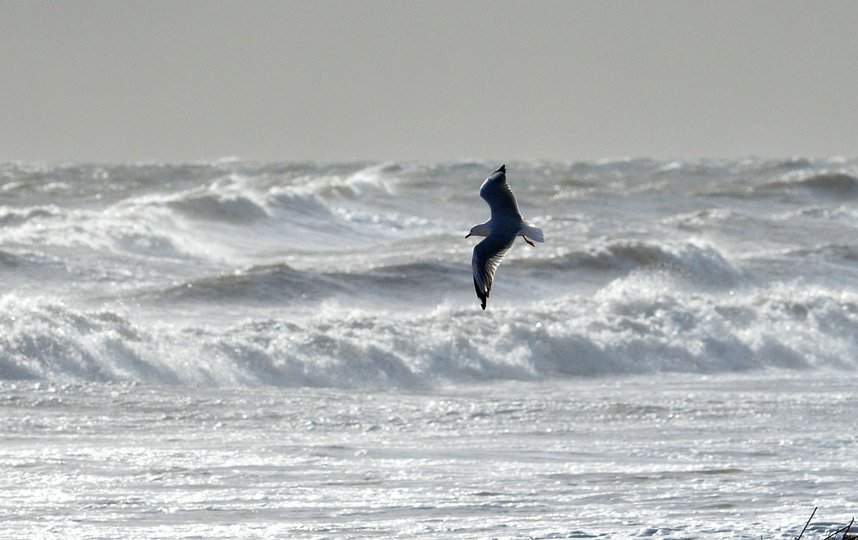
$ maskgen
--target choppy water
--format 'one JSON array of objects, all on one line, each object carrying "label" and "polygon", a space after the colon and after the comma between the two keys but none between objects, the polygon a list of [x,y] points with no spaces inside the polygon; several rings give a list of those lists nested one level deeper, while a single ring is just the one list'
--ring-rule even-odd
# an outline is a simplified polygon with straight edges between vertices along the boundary
[{"label": "choppy water", "polygon": [[0,538],[541,538],[795,538],[815,505],[820,507],[807,539],[846,524],[855,513],[858,436],[854,428],[858,400],[854,383],[837,376],[736,375],[573,379],[555,383],[508,383],[419,392],[260,388],[189,388],[124,384],[58,385],[28,382],[0,383],[1,468],[5,484],[0,497]]},{"label": "choppy water", "polygon": [[674,371],[715,372],[777,367],[832,367],[852,370],[856,366],[858,185],[855,162],[768,161],[668,163],[647,161],[511,164],[509,177],[525,215],[545,230],[549,242],[534,249],[521,242],[505,257],[487,314],[475,310],[469,265],[473,241],[462,238],[470,226],[488,215],[476,189],[494,163],[301,165],[257,165],[234,162],[193,165],[93,166],[42,167],[5,164],[0,171],[0,268],[3,280],[0,356],[0,376],[7,379],[345,387],[418,387],[461,380],[542,379],[565,375]]},{"label": "choppy water", "polygon": [[640,160],[575,163],[506,163],[523,215],[545,231],[546,243],[532,248],[520,241],[503,260],[486,313],[481,311],[471,283],[469,227],[489,216],[477,187],[499,163],[257,164],[234,161],[178,165],[0,164],[0,403],[3,410],[0,468],[19,487],[0,498],[0,536],[108,537],[565,537],[574,535],[773,538],[793,534],[817,503],[832,522],[855,514],[856,500],[846,487],[857,480],[853,389],[858,355],[858,162],[847,160],[665,162]]}]

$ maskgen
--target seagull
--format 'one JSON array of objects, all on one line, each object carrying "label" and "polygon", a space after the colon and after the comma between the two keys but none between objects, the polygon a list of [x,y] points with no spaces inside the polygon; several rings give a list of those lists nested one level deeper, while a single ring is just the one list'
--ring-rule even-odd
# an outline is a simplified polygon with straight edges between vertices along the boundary
[{"label": "seagull", "polygon": [[501,166],[485,180],[480,189],[479,194],[489,205],[491,213],[490,219],[483,223],[474,225],[465,237],[480,236],[485,238],[474,247],[472,261],[473,278],[476,293],[481,302],[481,307],[485,311],[487,299],[490,294],[494,275],[501,259],[512,246],[516,237],[521,236],[529,245],[534,246],[533,241],[544,242],[543,231],[524,220],[519,210],[514,196],[507,182],[505,164]]}]

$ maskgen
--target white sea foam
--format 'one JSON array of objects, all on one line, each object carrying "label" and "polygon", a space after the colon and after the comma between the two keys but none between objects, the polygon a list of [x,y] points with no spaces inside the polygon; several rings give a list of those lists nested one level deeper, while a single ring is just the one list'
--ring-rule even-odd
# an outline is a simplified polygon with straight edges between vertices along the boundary
[{"label": "white sea foam", "polygon": [[44,168],[5,163],[0,184],[0,272],[13,289],[5,292],[0,376],[9,379],[115,380],[226,385],[425,387],[453,382],[670,371],[707,372],[779,368],[855,367],[854,318],[856,208],[850,196],[858,166],[848,161],[661,162],[652,160],[510,164],[510,175],[524,212],[543,227],[549,242],[536,248],[516,244],[501,266],[491,311],[476,312],[467,270],[471,244],[462,238],[469,224],[484,219],[487,209],[474,194],[489,163],[253,164],[232,160],[208,164],[113,166],[75,164]]},{"label": "white sea foam", "polygon": [[[0,373],[5,378],[29,378],[72,381],[100,380],[187,384],[359,387],[430,387],[439,384],[501,380],[544,380],[559,376],[583,376],[674,371],[708,373],[771,368],[814,369],[823,367],[853,371],[858,367],[858,298],[853,294],[794,283],[763,289],[742,288],[723,293],[676,291],[674,279],[664,273],[640,272],[611,282],[592,298],[576,296],[540,301],[525,307],[501,307],[484,316],[454,305],[439,306],[427,314],[348,308],[341,304],[342,288],[324,292],[322,283],[293,301],[327,308],[301,309],[302,317],[260,316],[261,307],[233,324],[214,316],[210,325],[137,320],[128,312],[85,310],[49,300],[20,300],[9,294],[2,298]],[[270,283],[255,283],[249,292],[240,280],[179,287],[159,305],[185,303],[206,310],[213,287],[224,287],[219,304],[227,311],[303,279],[299,273],[287,273]]]}]

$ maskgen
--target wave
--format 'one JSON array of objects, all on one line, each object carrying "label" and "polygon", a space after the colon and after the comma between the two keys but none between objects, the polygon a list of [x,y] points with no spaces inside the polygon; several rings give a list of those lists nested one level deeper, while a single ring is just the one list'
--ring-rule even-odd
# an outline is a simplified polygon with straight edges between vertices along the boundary
[{"label": "wave", "polygon": [[211,191],[207,188],[182,191],[175,194],[153,194],[130,197],[100,208],[41,206],[12,208],[0,207],[0,241],[49,248],[82,248],[96,252],[99,259],[116,253],[153,259],[222,258],[229,257],[250,243],[266,242],[274,247],[287,245],[302,234],[333,241],[342,235],[355,234],[347,220],[336,220],[325,206],[310,200],[291,200],[288,206],[283,203],[284,197],[278,197],[276,207],[261,196],[236,190]]},{"label": "wave", "polygon": [[787,193],[796,189],[801,189],[818,196],[838,198],[858,196],[858,178],[842,172],[827,172],[808,175],[803,172],[798,175],[788,175],[783,179],[762,184],[758,191],[765,192]]},{"label": "wave", "polygon": [[0,225],[5,226],[17,226],[32,220],[54,218],[60,215],[60,209],[54,205],[48,206],[41,206],[22,208],[18,208],[0,207]]},{"label": "wave", "polygon": [[227,302],[275,304],[296,302],[317,302],[324,299],[335,297],[342,301],[375,302],[386,299],[390,301],[399,300],[413,302],[421,293],[413,291],[427,290],[437,295],[442,283],[444,288],[457,287],[464,289],[470,282],[469,268],[466,263],[457,265],[440,262],[420,262],[382,266],[348,272],[323,272],[298,270],[283,263],[250,267],[246,269],[193,280],[158,291],[150,291],[134,296],[139,299],[171,304],[177,301],[187,301],[221,303]]},{"label": "wave", "polygon": [[482,314],[473,295],[469,262],[473,243],[462,238],[470,225],[486,218],[489,210],[477,196],[480,183],[498,164],[483,162],[436,163],[256,164],[232,160],[195,164],[0,166],[0,272],[8,286],[0,301],[0,378],[128,380],[182,384],[258,384],[373,387],[417,387],[456,382],[666,371],[723,371],[777,367],[855,366],[854,262],[858,256],[852,240],[858,217],[850,203],[858,193],[858,161],[753,160],[666,162],[654,160],[508,163],[523,213],[546,230],[546,243],[532,250],[519,241],[500,266],[494,303]]},{"label": "wave", "polygon": [[247,197],[236,195],[224,197],[212,194],[200,194],[168,202],[167,206],[193,218],[221,221],[229,223],[251,223],[266,218],[268,214],[265,209]]},{"label": "wave", "polygon": [[16,268],[20,266],[22,262],[21,258],[11,253],[0,250],[0,268]]},{"label": "wave", "polygon": [[803,187],[832,196],[855,196],[858,192],[858,179],[851,175],[843,173],[829,173],[825,174],[814,175],[798,182],[798,184]]},{"label": "wave", "polygon": [[612,283],[593,298],[567,296],[524,307],[497,308],[486,313],[438,305],[432,312],[417,315],[383,310],[328,311],[321,305],[316,316],[303,319],[251,317],[224,328],[135,320],[124,312],[106,309],[88,311],[45,299],[20,299],[10,294],[0,298],[4,315],[0,320],[0,378],[63,381],[130,381],[173,384],[306,386],[372,388],[424,388],[443,384],[664,372],[712,373],[773,368],[795,369],[832,368],[854,370],[858,365],[858,296],[837,290],[791,284],[719,295],[679,292],[657,276],[632,276]]},{"label": "wave", "polygon": [[[332,302],[340,306],[381,307],[403,309],[423,309],[446,302],[468,305],[471,300],[472,283],[469,251],[428,259],[379,265],[353,252],[318,256],[316,264],[295,266],[289,263],[260,264],[153,287],[123,288],[116,298],[164,308],[197,304],[216,305],[232,304],[234,309],[255,307],[294,306],[309,308],[320,302]],[[497,285],[499,293],[508,301],[528,304],[569,291],[591,292],[615,279],[633,275],[658,274],[672,280],[675,287],[690,290],[715,291],[738,287],[747,281],[743,272],[734,268],[715,248],[693,244],[675,245],[630,241],[615,241],[576,251],[565,251],[540,257],[512,256],[502,264]],[[407,254],[396,258],[406,260],[412,256]]]},{"label": "wave", "polygon": [[253,267],[219,275],[192,280],[164,290],[144,293],[139,298],[172,304],[177,301],[234,302],[268,302],[278,303],[298,299],[317,301],[342,290],[342,286],[332,278],[301,271],[292,268],[285,264],[276,264]]},{"label": "wave", "polygon": [[182,230],[163,216],[154,215],[143,217],[125,209],[109,208],[105,210],[64,209],[52,212],[36,209],[24,209],[18,213],[19,220],[0,230],[0,241],[35,246],[41,251],[52,248],[68,248],[89,250],[99,253],[94,257],[101,259],[115,252],[157,258],[179,258],[191,256],[195,253],[190,247],[194,244]]},{"label": "wave", "polygon": [[[190,280],[158,290],[151,290],[135,294],[135,299],[165,304],[176,302],[241,303],[269,305],[318,302],[330,298],[340,302],[364,304],[376,303],[430,305],[453,296],[464,296],[471,288],[470,254],[464,253],[456,260],[429,260],[354,268],[347,271],[314,268],[298,269],[284,263],[257,265]],[[743,273],[735,268],[713,247],[688,244],[674,246],[652,242],[625,240],[609,242],[585,249],[540,257],[511,258],[503,263],[500,271],[504,277],[497,286],[503,288],[514,282],[534,282],[542,284],[549,289],[575,280],[576,275],[598,276],[602,282],[638,273],[658,273],[669,275],[677,287],[685,285],[704,290],[734,288],[745,281]]]},{"label": "wave", "polygon": [[728,261],[718,250],[711,246],[703,246],[692,243],[674,245],[669,243],[632,240],[613,240],[596,245],[583,250],[575,250],[546,258],[516,259],[512,264],[539,271],[544,278],[547,270],[560,272],[577,271],[593,272],[612,277],[638,272],[665,272],[688,283],[709,287],[734,287],[744,280],[742,273],[731,265]]}]

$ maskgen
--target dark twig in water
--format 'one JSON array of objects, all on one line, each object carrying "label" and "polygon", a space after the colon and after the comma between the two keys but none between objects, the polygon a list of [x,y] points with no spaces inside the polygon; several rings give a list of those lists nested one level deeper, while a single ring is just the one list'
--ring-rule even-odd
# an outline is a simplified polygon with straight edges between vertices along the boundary
[{"label": "dark twig in water", "polygon": [[849,536],[849,532],[851,529],[851,527],[854,523],[854,516],[849,524],[845,526],[840,528],[826,536],[823,540],[831,540],[835,539],[838,534],[843,533],[842,540],[854,539],[856,536]]},{"label": "dark twig in water", "polygon": [[800,540],[809,525],[809,524],[818,508],[819,507],[815,507],[811,515],[808,519],[804,527],[799,535],[796,539],[796,540]]}]

